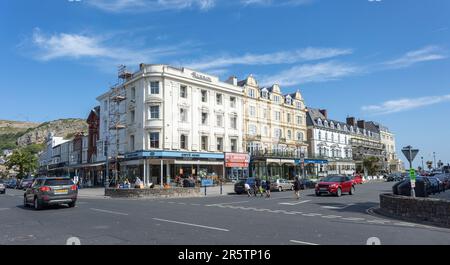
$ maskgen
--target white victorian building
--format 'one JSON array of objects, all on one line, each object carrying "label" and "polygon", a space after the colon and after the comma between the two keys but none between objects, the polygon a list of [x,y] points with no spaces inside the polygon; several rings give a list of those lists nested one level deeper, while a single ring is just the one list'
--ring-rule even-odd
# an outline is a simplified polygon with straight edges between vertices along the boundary
[{"label": "white victorian building", "polygon": [[309,158],[305,162],[308,174],[319,176],[329,174],[353,174],[355,171],[355,164],[353,160],[353,156],[351,142],[351,128],[345,123],[328,119],[328,115],[326,110],[323,110],[308,108],[307,122],[308,128]]},{"label": "white victorian building", "polygon": [[167,65],[151,65],[141,64],[139,71],[132,74],[123,70],[119,75],[124,81],[97,98],[102,109],[100,116],[100,139],[97,145],[97,161],[105,160],[108,153],[111,171],[120,170],[122,177],[139,177],[147,183],[168,183],[175,177],[209,177],[213,179],[223,177],[226,173],[224,161],[227,152],[238,153],[243,151],[243,98],[242,88],[238,87],[235,79],[231,79],[227,82],[221,82],[217,77],[184,68],[178,68]]}]

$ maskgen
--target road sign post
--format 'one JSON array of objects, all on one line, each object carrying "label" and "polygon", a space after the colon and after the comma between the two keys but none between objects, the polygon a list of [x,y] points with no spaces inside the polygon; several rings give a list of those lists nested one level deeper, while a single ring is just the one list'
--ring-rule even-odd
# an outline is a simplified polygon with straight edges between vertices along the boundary
[{"label": "road sign post", "polygon": [[411,146],[407,146],[402,149],[402,152],[405,156],[409,162],[409,172],[411,187],[411,195],[414,199],[415,195],[415,187],[416,177],[416,173],[412,166],[412,163],[419,151],[418,149],[413,149],[413,147]]}]

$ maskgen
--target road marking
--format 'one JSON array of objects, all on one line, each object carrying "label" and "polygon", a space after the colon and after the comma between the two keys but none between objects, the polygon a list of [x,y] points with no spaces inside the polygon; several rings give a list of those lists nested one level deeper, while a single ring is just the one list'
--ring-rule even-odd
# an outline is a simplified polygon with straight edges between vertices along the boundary
[{"label": "road marking", "polygon": [[313,217],[317,216],[321,216],[323,214],[315,213],[309,213],[305,214],[301,214],[304,216]]},{"label": "road marking", "polygon": [[408,223],[402,222],[396,222],[398,223],[394,223],[394,225],[405,226],[410,227],[414,227],[417,225],[415,224]]},{"label": "road marking", "polygon": [[7,210],[11,209],[9,208],[0,208],[0,211]]},{"label": "road marking", "polygon": [[198,227],[202,228],[215,230],[229,232],[229,230],[227,229],[215,227],[201,225],[189,223],[176,221],[163,219],[155,218],[151,218],[154,220],[159,221],[172,223],[184,225]]},{"label": "road marking", "polygon": [[293,213],[298,214],[303,214],[303,212],[295,211],[293,211]]},{"label": "road marking", "polygon": [[191,203],[191,205],[196,206],[200,206],[200,204],[196,203]]},{"label": "road marking", "polygon": [[209,207],[212,206],[227,206],[231,204],[237,204],[249,202],[250,201],[236,201],[238,202],[222,203],[212,204],[204,205]]},{"label": "road marking", "polygon": [[378,220],[369,220],[366,222],[371,223],[382,224],[386,224],[384,223],[388,222],[390,221]]},{"label": "road marking", "polygon": [[318,215],[316,214],[309,213],[307,214],[301,214],[304,216],[313,217]]},{"label": "road marking", "polygon": [[186,203],[177,203],[180,205],[186,205]]},{"label": "road marking", "polygon": [[344,206],[340,207],[334,206],[322,206],[322,208],[329,209],[344,209],[348,207],[355,205],[352,203],[353,204],[348,204]]},{"label": "road marking", "polygon": [[328,215],[324,216],[320,216],[323,218],[333,219],[337,218],[341,218],[343,216],[331,215]]},{"label": "road marking", "polygon": [[308,245],[319,245],[314,243],[309,242],[294,240],[290,240],[290,242],[299,244]]},{"label": "road marking", "polygon": [[167,202],[170,204],[175,204],[175,202]]},{"label": "road marking", "polygon": [[119,215],[124,215],[126,216],[130,214],[126,213],[123,213],[114,211],[99,209],[94,208],[90,208],[91,210],[101,212],[114,214]]},{"label": "road marking", "polygon": [[292,205],[290,206],[301,204],[306,203],[312,200],[305,200],[303,201],[298,202],[294,202],[290,203],[288,202],[278,203],[281,205]]},{"label": "road marking", "polygon": [[342,218],[342,220],[355,221],[363,221],[366,219],[362,218],[349,217],[347,218]]}]

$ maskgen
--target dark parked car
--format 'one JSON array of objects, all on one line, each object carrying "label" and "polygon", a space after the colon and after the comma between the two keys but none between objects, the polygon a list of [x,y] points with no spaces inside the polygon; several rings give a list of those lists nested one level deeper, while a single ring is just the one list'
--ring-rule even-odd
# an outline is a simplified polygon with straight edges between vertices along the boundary
[{"label": "dark parked car", "polygon": [[[418,176],[417,178],[416,176],[415,191],[416,197],[428,197],[429,194],[431,194],[431,184],[428,179],[420,176]],[[409,179],[405,179],[405,180],[399,182],[395,184],[392,188],[395,195],[410,196],[411,194],[411,184]]]},{"label": "dark parked car", "polygon": [[439,174],[434,176],[439,179],[443,184],[444,189],[442,190],[444,191],[448,189],[450,189],[450,179],[449,174]]},{"label": "dark parked car", "polygon": [[25,190],[30,187],[33,183],[34,179],[32,178],[26,178],[28,179],[23,179],[18,182],[17,189],[20,189]]},{"label": "dark parked car", "polygon": [[337,175],[338,176],[329,176],[324,178],[316,185],[315,192],[316,196],[319,196],[323,194],[332,194],[338,197],[339,197],[344,193],[349,193],[349,195],[353,195],[355,192],[355,188],[353,180],[349,177],[345,176],[341,176]]},{"label": "dark parked car", "polygon": [[24,206],[26,207],[31,204],[37,210],[42,209],[44,206],[58,204],[56,205],[64,204],[68,204],[69,207],[74,207],[76,203],[78,191],[77,187],[70,178],[66,177],[59,178],[53,177],[48,177],[46,178],[39,178],[35,179],[32,186],[25,191],[24,198]]},{"label": "dark parked car", "polygon": [[3,180],[0,179],[0,194],[5,194],[6,192],[6,185]]},{"label": "dark parked car", "polygon": [[443,192],[444,190],[444,184],[440,179],[435,176],[431,177],[427,177],[430,181],[432,188],[432,190],[433,194]]},{"label": "dark parked car", "polygon": [[309,179],[300,179],[301,188],[302,190],[307,189],[311,189],[315,188],[316,184],[317,183]]},{"label": "dark parked car", "polygon": [[234,186],[234,190],[236,194],[242,194],[246,192],[245,189],[245,183],[248,183],[250,187],[253,187],[255,183],[255,178],[244,178],[246,179],[241,179],[236,182]]},{"label": "dark parked car", "polygon": [[6,187],[11,189],[15,189],[17,185],[17,180],[15,179],[11,179],[6,182]]}]

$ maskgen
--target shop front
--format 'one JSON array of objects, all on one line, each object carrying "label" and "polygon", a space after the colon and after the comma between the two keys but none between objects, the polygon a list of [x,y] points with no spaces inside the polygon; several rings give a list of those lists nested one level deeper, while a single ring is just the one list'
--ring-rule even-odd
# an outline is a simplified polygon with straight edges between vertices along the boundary
[{"label": "shop front", "polygon": [[327,175],[327,166],[329,161],[324,159],[304,159],[305,175],[306,178],[313,178],[322,177]]},{"label": "shop front", "polygon": [[131,153],[125,155],[125,161],[120,164],[124,168],[125,172],[131,172],[135,175],[139,174],[140,178],[147,184],[159,185],[168,184],[176,184],[173,182],[178,182],[183,179],[189,179],[198,184],[203,179],[211,179],[215,182],[224,177],[224,153],[218,153],[181,152],[175,151],[140,151]]},{"label": "shop front", "polygon": [[225,153],[225,166],[226,174],[225,176],[227,180],[236,180],[246,178],[249,176],[248,171],[250,160],[250,155],[246,153]]},{"label": "shop front", "polygon": [[296,164],[294,159],[270,158],[256,158],[251,161],[250,170],[252,177],[257,177],[264,180],[269,179],[273,180],[281,178],[290,180],[294,179],[294,177],[298,175],[299,170],[300,166]]}]

